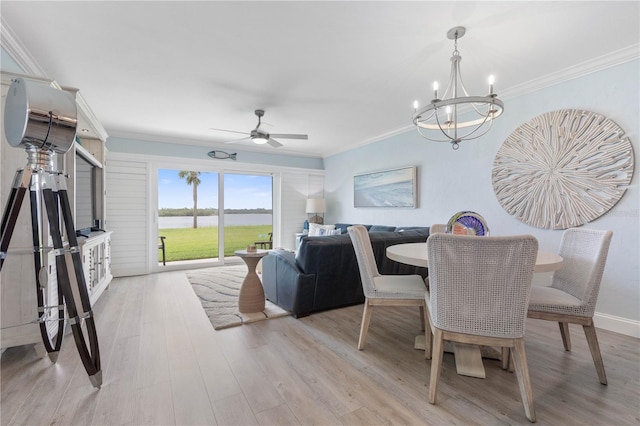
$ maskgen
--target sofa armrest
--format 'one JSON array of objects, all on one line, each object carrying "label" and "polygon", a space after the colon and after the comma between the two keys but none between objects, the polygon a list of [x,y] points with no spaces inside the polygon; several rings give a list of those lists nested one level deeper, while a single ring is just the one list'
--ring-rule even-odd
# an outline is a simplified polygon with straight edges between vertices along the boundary
[{"label": "sofa armrest", "polygon": [[290,312],[296,317],[305,316],[310,314],[312,310],[315,291],[315,274],[306,274],[297,266],[294,254],[283,250],[272,250],[269,254],[262,259],[262,280],[266,298],[282,308]]}]

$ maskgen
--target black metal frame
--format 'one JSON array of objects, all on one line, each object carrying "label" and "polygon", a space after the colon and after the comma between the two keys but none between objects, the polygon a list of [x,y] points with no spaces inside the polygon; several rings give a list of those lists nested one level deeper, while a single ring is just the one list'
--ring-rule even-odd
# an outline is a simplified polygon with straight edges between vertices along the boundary
[{"label": "black metal frame", "polygon": [[160,242],[158,245],[158,249],[162,250],[162,261],[163,265],[166,265],[165,248],[165,241],[166,237],[164,236],[159,236]]}]

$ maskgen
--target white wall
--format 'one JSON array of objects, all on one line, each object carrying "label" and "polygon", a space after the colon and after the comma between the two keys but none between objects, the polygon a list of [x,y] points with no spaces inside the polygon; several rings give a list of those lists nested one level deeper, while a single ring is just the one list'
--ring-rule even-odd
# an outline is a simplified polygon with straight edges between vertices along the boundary
[{"label": "white wall", "polygon": [[305,211],[307,198],[323,198],[323,183],[324,175],[320,174],[301,171],[297,172],[281,172],[281,189],[280,191],[281,201],[279,205],[281,209],[281,225],[280,242],[276,241],[274,247],[281,247],[291,250],[295,249],[295,234],[302,232],[304,221],[310,216]]},{"label": "white wall", "polygon": [[[521,124],[543,113],[560,109],[585,109],[601,114],[611,119],[624,129],[634,148],[637,162],[640,151],[639,110],[639,61],[635,60],[525,95],[505,100],[505,113],[496,121],[492,130],[481,139],[461,144],[459,151],[453,151],[447,143],[434,143],[421,138],[416,132],[412,131],[325,159],[325,195],[327,203],[326,223],[339,222],[391,225],[417,225],[428,226],[433,223],[445,223],[454,213],[464,210],[476,211],[485,217],[493,235],[528,233],[537,237],[543,250],[557,251],[562,231],[538,229],[522,223],[505,212],[496,199],[491,182],[491,172],[495,155],[506,138]],[[614,234],[597,307],[596,325],[640,337],[640,241],[640,218],[639,173],[636,169],[629,189],[615,207],[603,216],[584,226],[591,228],[613,230]],[[418,166],[419,204],[417,209],[353,208],[353,174],[412,165]]]},{"label": "white wall", "polygon": [[[111,259],[112,275],[116,277],[150,273],[151,252],[149,248],[149,242],[151,238],[151,223],[149,209],[149,186],[150,168],[148,162],[144,159],[108,153],[106,165],[106,180],[105,184],[107,201],[106,218],[104,225],[107,230],[113,231],[111,242]],[[157,249],[153,253],[153,258],[157,260]]]}]

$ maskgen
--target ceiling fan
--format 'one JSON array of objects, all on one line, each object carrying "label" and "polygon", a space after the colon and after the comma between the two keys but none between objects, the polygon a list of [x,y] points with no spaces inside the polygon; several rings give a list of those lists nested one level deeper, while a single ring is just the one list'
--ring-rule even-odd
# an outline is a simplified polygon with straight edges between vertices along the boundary
[{"label": "ceiling fan", "polygon": [[296,139],[308,140],[308,135],[302,134],[271,134],[261,127],[262,124],[261,119],[264,115],[265,111],[261,109],[253,111],[258,118],[258,124],[250,133],[224,129],[210,128],[214,130],[237,133],[248,135],[249,136],[243,138],[226,142],[228,144],[251,140],[252,141],[257,144],[268,144],[276,148],[283,146],[281,143],[273,138]]}]

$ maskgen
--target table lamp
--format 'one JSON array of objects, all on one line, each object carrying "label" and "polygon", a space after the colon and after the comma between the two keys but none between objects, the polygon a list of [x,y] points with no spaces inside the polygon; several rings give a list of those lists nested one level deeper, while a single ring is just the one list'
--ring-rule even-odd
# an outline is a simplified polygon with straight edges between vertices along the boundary
[{"label": "table lamp", "polygon": [[324,220],[322,216],[318,216],[318,213],[325,213],[325,200],[322,198],[311,198],[307,199],[306,208],[306,213],[311,214],[315,214],[309,220],[310,223],[323,224]]}]

